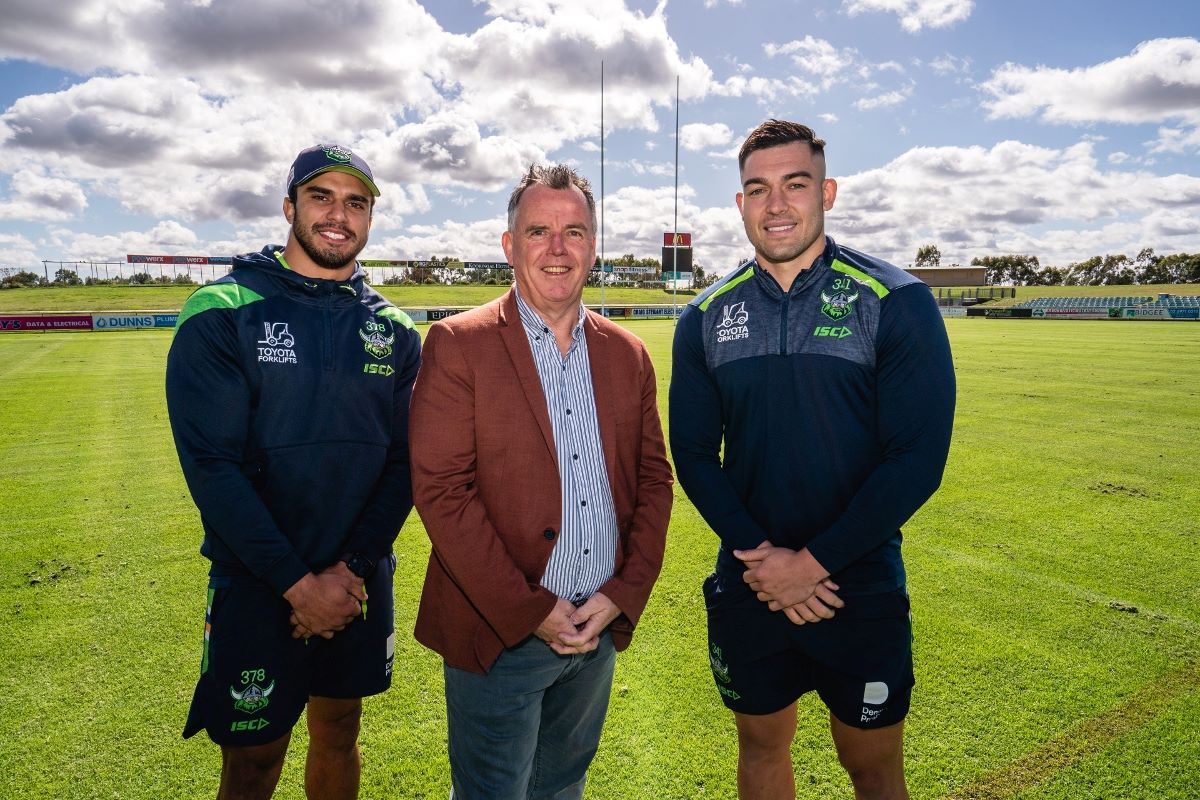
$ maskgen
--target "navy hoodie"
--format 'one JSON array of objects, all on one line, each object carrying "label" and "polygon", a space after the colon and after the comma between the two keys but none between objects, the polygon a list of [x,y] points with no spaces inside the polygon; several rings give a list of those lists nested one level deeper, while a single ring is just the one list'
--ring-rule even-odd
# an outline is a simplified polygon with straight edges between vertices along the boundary
[{"label": "navy hoodie", "polygon": [[721,541],[717,571],[740,576],[745,567],[729,551],[754,548],[764,541],[793,549],[806,547],[848,595],[890,591],[905,585],[900,528],[939,486],[949,448],[955,404],[955,377],[945,327],[928,287],[901,269],[827,239],[824,253],[785,290],[754,261],[748,262],[691,302],[680,316],[676,332],[669,407],[671,447],[680,484]]},{"label": "navy hoodie", "polygon": [[170,421],[183,472],[205,528],[201,553],[212,561],[213,576],[252,575],[282,594],[309,571],[319,571],[348,553],[361,553],[377,561],[387,555],[412,505],[407,432],[408,403],[419,364],[420,339],[410,318],[366,285],[361,266],[345,282],[305,278],[284,266],[280,246],[268,246],[261,252],[235,257],[231,274],[192,293],[182,309],[167,361],[166,392]]}]

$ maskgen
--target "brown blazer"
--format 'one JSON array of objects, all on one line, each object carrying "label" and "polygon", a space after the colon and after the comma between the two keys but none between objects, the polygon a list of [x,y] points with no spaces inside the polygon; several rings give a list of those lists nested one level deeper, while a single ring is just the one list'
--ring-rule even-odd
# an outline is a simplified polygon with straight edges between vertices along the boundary
[{"label": "brown blazer", "polygon": [[[513,289],[496,301],[431,325],[410,410],[410,440],[414,501],[433,545],[414,633],[418,641],[442,655],[450,666],[484,674],[503,651],[531,636],[555,605],[556,596],[538,584],[561,529],[561,490],[552,428],[533,356],[519,314]],[[600,431],[619,532],[615,574],[599,589],[623,611],[610,627],[617,650],[626,647],[660,570],[672,500],[672,479],[656,404],[656,381],[649,355],[639,338],[590,310],[584,321]]]}]

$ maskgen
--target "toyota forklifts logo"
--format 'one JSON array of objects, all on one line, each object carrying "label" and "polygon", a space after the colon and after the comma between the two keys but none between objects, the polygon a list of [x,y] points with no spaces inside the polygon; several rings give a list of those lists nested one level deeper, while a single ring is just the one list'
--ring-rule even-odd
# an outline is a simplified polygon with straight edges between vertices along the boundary
[{"label": "toyota forklifts logo", "polygon": [[288,328],[288,322],[264,322],[264,338],[258,341],[258,362],[263,363],[297,364],[297,358],[294,348],[295,338]]},{"label": "toyota forklifts logo", "polygon": [[726,342],[749,338],[750,333],[747,324],[750,315],[745,309],[744,301],[722,307],[722,319],[717,325],[717,342]]}]

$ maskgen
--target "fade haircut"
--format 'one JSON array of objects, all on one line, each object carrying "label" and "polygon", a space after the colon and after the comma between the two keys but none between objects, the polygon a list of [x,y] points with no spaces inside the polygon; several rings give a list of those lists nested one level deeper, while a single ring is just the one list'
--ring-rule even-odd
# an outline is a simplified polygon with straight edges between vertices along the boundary
[{"label": "fade haircut", "polygon": [[805,142],[811,147],[814,157],[823,158],[826,141],[817,137],[812,129],[802,124],[783,120],[771,119],[760,125],[750,133],[739,151],[739,171],[744,170],[744,166],[750,154],[758,150],[789,144],[793,142]]},{"label": "fade haircut", "polygon": [[557,190],[567,190],[573,186],[579,189],[586,199],[593,235],[597,230],[597,222],[595,202],[589,181],[565,164],[549,165],[531,164],[528,170],[513,189],[509,199],[507,213],[507,224],[509,233],[515,233],[514,229],[518,204],[525,190],[533,185],[540,185]]}]

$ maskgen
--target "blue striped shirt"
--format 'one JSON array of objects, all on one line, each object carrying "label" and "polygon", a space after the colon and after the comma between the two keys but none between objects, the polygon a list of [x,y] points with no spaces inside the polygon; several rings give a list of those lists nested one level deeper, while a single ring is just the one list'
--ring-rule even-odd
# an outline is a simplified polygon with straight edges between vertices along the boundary
[{"label": "blue striped shirt", "polygon": [[522,299],[518,290],[517,301],[520,315],[535,361],[552,426],[560,478],[562,502],[562,527],[540,584],[571,603],[582,604],[613,575],[618,537],[615,512],[600,435],[586,339],[583,328],[584,308],[580,306],[578,320],[572,330],[572,342],[566,356],[562,355],[554,334],[535,311]]}]

